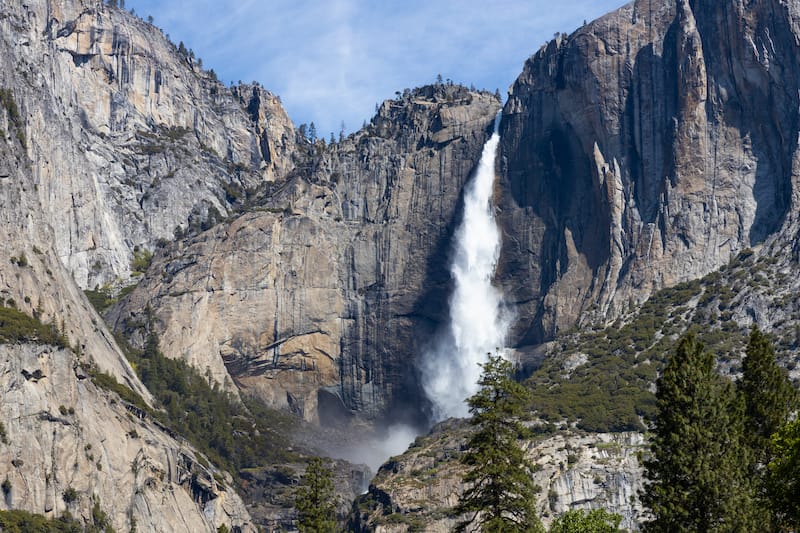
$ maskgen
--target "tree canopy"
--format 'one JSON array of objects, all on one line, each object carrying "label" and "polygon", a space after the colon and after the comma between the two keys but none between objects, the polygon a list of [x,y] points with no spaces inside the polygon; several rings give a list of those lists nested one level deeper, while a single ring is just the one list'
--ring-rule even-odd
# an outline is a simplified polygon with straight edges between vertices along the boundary
[{"label": "tree canopy", "polygon": [[529,391],[512,378],[513,368],[510,362],[498,355],[490,356],[488,362],[484,364],[478,392],[467,400],[472,415],[471,424],[477,428],[467,442],[467,451],[460,461],[469,468],[462,480],[470,486],[461,496],[455,513],[468,516],[456,526],[456,531],[476,531],[504,533],[544,531],[535,513],[535,496],[538,490],[532,479],[533,468],[518,440],[528,433],[522,421],[530,401]]},{"label": "tree canopy", "polygon": [[332,470],[326,467],[321,458],[315,457],[309,461],[301,484],[297,489],[295,495],[295,506],[299,514],[298,528],[301,533],[332,533],[336,531],[336,516],[335,495]]},{"label": "tree canopy", "polygon": [[647,482],[641,497],[643,504],[651,510],[653,520],[643,525],[646,532],[751,531],[758,530],[753,521],[752,490],[742,465],[746,464],[746,448],[743,444],[743,408],[730,381],[715,372],[713,356],[690,334],[680,340],[675,354],[668,362],[662,376],[657,381],[657,416],[654,424],[651,448],[652,456],[645,464]]}]

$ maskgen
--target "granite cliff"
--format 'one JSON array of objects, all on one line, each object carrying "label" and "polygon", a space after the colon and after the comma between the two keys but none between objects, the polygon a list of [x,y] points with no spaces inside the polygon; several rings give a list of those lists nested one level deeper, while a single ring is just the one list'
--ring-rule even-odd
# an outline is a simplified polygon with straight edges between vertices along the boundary
[{"label": "granite cliff", "polygon": [[765,241],[797,217],[798,85],[800,81],[798,3],[765,0],[754,2],[686,0],[656,2],[639,0],[546,45],[526,62],[523,72],[513,85],[502,115],[501,219],[506,232],[498,279],[519,313],[512,340],[521,345],[535,345],[579,323],[609,324],[625,310],[635,309],[657,289],[702,276],[722,266],[743,249]]},{"label": "granite cliff", "polygon": [[[452,233],[461,217],[461,190],[473,171],[501,104],[492,94],[449,84],[426,85],[383,103],[368,126],[337,143],[311,142],[297,132],[276,97],[256,84],[226,88],[190,54],[149,23],[97,0],[32,0],[0,5],[0,248],[0,304],[55,326],[68,342],[52,346],[34,338],[0,344],[3,434],[0,457],[11,487],[0,506],[56,515],[67,510],[89,521],[95,496],[120,531],[135,522],[146,529],[204,531],[224,525],[248,531],[255,526],[229,479],[178,436],[91,379],[102,371],[142,397],[144,404],[156,403],[80,289],[99,288],[111,297],[130,292],[104,314],[113,329],[141,347],[154,332],[166,356],[183,359],[234,397],[255,396],[326,430],[346,428],[350,435],[399,422],[422,426],[429,418],[415,362],[446,318]],[[659,289],[702,277],[743,256],[747,268],[763,268],[763,292],[731,270],[671,311],[677,317],[725,317],[725,329],[757,323],[797,351],[791,276],[797,270],[800,110],[800,5],[794,0],[638,0],[543,47],[526,62],[502,111],[496,209],[503,232],[503,247],[496,278],[516,316],[509,341],[519,351],[569,377],[594,355],[570,350],[563,334],[573,327],[631,323],[641,305]],[[642,440],[635,434],[586,436],[569,432],[529,444],[530,455],[541,462],[542,513],[557,513],[575,505],[611,507],[634,526],[641,510],[633,495],[642,478],[634,455]],[[461,489],[453,459],[461,429],[455,424],[441,428],[381,471],[358,513],[359,526],[406,531],[423,514],[448,527],[442,511]],[[269,472],[246,472],[251,508],[287,525],[293,516],[275,494]],[[727,280],[743,295],[726,298],[719,279]],[[676,332],[659,329],[645,350]],[[339,477],[343,494],[359,483]],[[71,487],[78,499],[62,496]]]},{"label": "granite cliff", "polygon": [[[39,195],[40,189],[28,152],[32,144],[25,128],[27,109],[25,100],[16,100],[14,91],[2,89],[0,115],[0,247],[3,259],[0,263],[0,392],[0,462],[4,484],[0,509],[16,508],[53,517],[68,512],[85,523],[91,523],[93,506],[105,512],[115,530],[127,530],[134,524],[151,531],[215,531],[221,526],[256,531],[240,496],[224,487],[229,482],[187,443],[146,416],[143,410],[152,399],[117,346],[101,318],[96,314],[58,256],[55,231]],[[139,395],[139,407],[123,400],[112,389],[124,386],[131,396]],[[56,333],[44,336],[48,329],[37,329],[31,324],[48,324]],[[4,71],[2,84],[9,86],[8,71]]]},{"label": "granite cliff", "polygon": [[115,328],[131,333],[131,324],[143,324],[143,310],[149,305],[165,354],[184,358],[220,382],[236,386],[314,422],[330,425],[348,424],[352,418],[423,424],[425,401],[418,382],[414,359],[444,316],[449,284],[447,269],[450,233],[457,217],[461,190],[477,161],[500,104],[492,95],[444,85],[425,87],[383,104],[369,126],[335,145],[305,145],[306,167],[292,172],[253,211],[192,238],[180,241],[160,253],[136,290],[108,316]]},{"label": "granite cliff", "polygon": [[243,191],[284,175],[290,167],[295,130],[276,97],[254,85],[228,90],[209,72],[203,71],[194,59],[169,42],[160,30],[129,13],[92,0],[40,0],[24,3],[6,2],[0,8],[3,53],[0,59],[1,83],[12,89],[24,116],[24,133],[39,199],[53,227],[58,255],[81,288],[128,281],[135,251],[153,250],[160,240],[172,240],[174,234],[207,227],[229,214]]}]

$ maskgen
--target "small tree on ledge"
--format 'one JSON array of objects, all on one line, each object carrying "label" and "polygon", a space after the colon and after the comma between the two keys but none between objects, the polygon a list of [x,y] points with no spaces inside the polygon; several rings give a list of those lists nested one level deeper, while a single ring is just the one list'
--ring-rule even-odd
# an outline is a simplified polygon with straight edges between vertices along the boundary
[{"label": "small tree on ledge", "polygon": [[322,459],[315,457],[309,461],[302,482],[295,494],[295,505],[299,515],[298,528],[301,533],[334,533],[336,529],[336,503],[332,471],[324,465]]},{"label": "small tree on ledge", "polygon": [[470,486],[461,496],[454,511],[459,514],[466,514],[467,518],[456,526],[456,531],[482,531],[487,533],[544,532],[543,528],[535,512],[536,495],[538,488],[532,480],[533,468],[518,440],[529,432],[522,422],[526,412],[526,408],[530,401],[530,391],[512,379],[513,369],[512,364],[498,355],[490,355],[487,363],[483,365],[483,373],[479,383],[481,389],[467,401],[472,416],[471,423],[477,429],[467,443],[468,449],[460,461],[469,468],[462,481]]}]

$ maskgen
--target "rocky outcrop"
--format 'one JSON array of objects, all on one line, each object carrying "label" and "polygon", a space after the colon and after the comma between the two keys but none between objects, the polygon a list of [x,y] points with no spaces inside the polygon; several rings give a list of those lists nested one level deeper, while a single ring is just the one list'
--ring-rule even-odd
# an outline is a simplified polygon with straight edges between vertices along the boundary
[{"label": "rocky outcrop", "polygon": [[216,531],[218,526],[239,527],[244,531],[256,531],[240,498],[227,484],[231,483],[200,464],[193,450],[145,419],[140,410],[120,400],[116,394],[97,388],[84,370],[85,363],[69,350],[37,345],[0,345],[0,389],[3,395],[0,411],[5,431],[0,457],[8,489],[0,503],[0,509],[21,509],[53,517],[68,513],[90,524],[95,501],[109,517],[115,531],[128,531],[134,523],[139,531]]},{"label": "rocky outcrop", "polygon": [[476,163],[500,103],[491,94],[471,92],[459,86],[425,87],[382,106],[369,127],[334,145],[302,145],[309,162],[288,177],[286,183],[267,194],[259,207],[233,221],[179,243],[156,258],[150,270],[130,298],[108,316],[116,328],[130,332],[144,322],[143,311],[148,305],[165,355],[183,358],[229,387],[238,386],[274,405],[295,411],[307,420],[332,425],[348,424],[356,413],[362,419],[422,420],[424,404],[416,377],[415,358],[444,314],[450,280],[447,270],[450,234],[457,218],[461,190]]},{"label": "rocky outcrop", "polygon": [[706,0],[659,2],[639,0],[552,42],[529,59],[513,87],[503,113],[500,221],[505,233],[498,278],[519,315],[512,336],[521,345],[537,344],[582,321],[606,323],[645,300],[656,289],[701,276],[722,266],[740,250],[761,242],[782,228],[796,210],[798,114],[800,74],[796,4],[770,0],[748,3]]},{"label": "rocky outcrop", "polygon": [[[638,499],[638,491],[643,485],[643,473],[639,458],[645,449],[643,437],[637,433],[583,434],[564,432],[525,443],[527,457],[535,464],[534,480],[540,488],[536,506],[543,523],[547,526],[556,517],[571,509],[588,509],[601,508],[623,516],[622,528],[636,530],[645,513]],[[403,455],[390,459],[381,469],[370,485],[369,491],[355,502],[351,516],[352,530],[391,533],[422,530],[433,533],[451,531],[460,518],[452,515],[451,511],[457,504],[460,495],[466,487],[461,481],[465,468],[459,461],[469,426],[462,421],[450,420],[438,426],[427,436],[418,438]]]},{"label": "rocky outcrop", "polygon": [[38,0],[24,4],[4,3],[0,8],[0,87],[12,87],[24,121],[27,152],[33,163],[33,181],[48,219],[56,232],[57,253],[81,288],[128,281],[134,250],[154,250],[161,240],[172,240],[174,234],[208,227],[237,209],[248,190],[282,178],[293,165],[290,157],[295,141],[294,128],[276,97],[256,85],[227,90],[211,72],[203,71],[192,57],[168,41],[160,30],[125,11],[94,0]]}]

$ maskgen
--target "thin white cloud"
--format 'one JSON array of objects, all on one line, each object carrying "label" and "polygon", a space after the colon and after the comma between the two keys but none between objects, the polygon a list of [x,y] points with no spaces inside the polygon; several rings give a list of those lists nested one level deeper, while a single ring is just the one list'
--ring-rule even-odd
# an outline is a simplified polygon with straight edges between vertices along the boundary
[{"label": "thin white cloud", "polygon": [[376,2],[369,0],[192,0],[127,0],[143,17],[151,13],[175,42],[182,40],[202,58],[207,68],[212,68],[226,81],[258,81],[281,98],[296,123],[314,121],[320,134],[338,130],[342,120],[351,131],[373,115],[375,103],[393,96],[395,91],[434,81],[437,74],[465,84],[504,92],[520,72],[525,60],[557,32],[571,32],[583,23],[619,6],[623,0],[568,0],[555,6],[548,0],[496,0],[490,3],[474,0],[417,0]]}]

